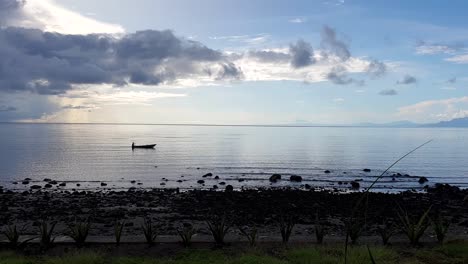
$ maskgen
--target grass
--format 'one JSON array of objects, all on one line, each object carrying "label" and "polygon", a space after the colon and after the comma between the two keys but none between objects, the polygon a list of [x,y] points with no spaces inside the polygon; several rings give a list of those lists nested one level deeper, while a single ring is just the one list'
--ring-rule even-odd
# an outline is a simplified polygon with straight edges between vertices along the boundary
[{"label": "grass", "polygon": [[[76,253],[66,253],[61,257],[47,256],[34,256],[30,257],[22,256],[12,252],[0,252],[0,264],[216,264],[220,263],[233,264],[331,264],[342,263],[344,256],[341,246],[325,246],[300,247],[299,248],[271,250],[263,249],[235,250],[231,249],[219,250],[184,250],[169,257],[116,257],[111,253],[100,253],[87,250],[81,250]],[[370,249],[366,246],[351,246],[348,251],[348,264],[369,264],[373,263],[386,264],[400,263],[405,264],[430,264],[468,263],[468,242],[456,242],[430,248],[410,249],[403,247],[391,247],[375,246]],[[370,251],[374,262],[369,257]]]}]

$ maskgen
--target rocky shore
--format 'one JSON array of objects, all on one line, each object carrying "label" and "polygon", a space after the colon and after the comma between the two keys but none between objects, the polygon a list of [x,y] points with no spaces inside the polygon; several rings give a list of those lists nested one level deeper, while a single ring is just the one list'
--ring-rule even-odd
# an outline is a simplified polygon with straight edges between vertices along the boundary
[{"label": "rocky shore", "polygon": [[[165,235],[177,235],[177,230],[185,224],[193,225],[200,234],[208,234],[206,221],[218,216],[225,216],[228,222],[234,226],[257,226],[260,235],[275,236],[279,234],[278,221],[286,216],[294,219],[297,224],[294,230],[294,235],[308,235],[314,224],[318,222],[326,228],[328,233],[335,236],[345,236],[345,224],[351,214],[356,201],[361,197],[362,192],[344,192],[290,189],[257,189],[236,191],[229,188],[221,190],[194,190],[182,192],[176,189],[161,189],[145,190],[131,189],[127,191],[90,192],[80,191],[54,191],[34,190],[22,192],[15,192],[4,190],[0,193],[0,225],[4,227],[10,224],[24,226],[24,234],[35,235],[38,231],[36,220],[58,221],[56,233],[66,233],[66,224],[78,219],[89,219],[92,224],[90,235],[99,236],[113,236],[115,220],[125,221],[124,235],[133,236],[142,234],[141,225],[145,217],[151,217],[158,226],[158,233]],[[425,192],[379,193],[369,193],[368,204],[365,214],[366,224],[362,235],[375,235],[378,226],[387,223],[398,223],[397,213],[399,206],[415,217],[421,214],[431,206],[430,217],[442,216],[451,222],[450,233],[463,234],[468,230],[468,191],[447,185],[439,184]],[[236,233],[237,228],[232,228],[232,233]]]}]

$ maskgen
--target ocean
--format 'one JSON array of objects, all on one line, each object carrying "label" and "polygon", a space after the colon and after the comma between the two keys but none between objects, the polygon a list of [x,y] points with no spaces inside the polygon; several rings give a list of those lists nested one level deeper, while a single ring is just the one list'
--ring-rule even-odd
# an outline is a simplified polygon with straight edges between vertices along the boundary
[{"label": "ocean", "polygon": [[[0,185],[7,189],[21,190],[29,189],[31,185],[45,186],[44,178],[67,184],[62,187],[55,185],[52,189],[102,190],[106,189],[125,190],[129,188],[176,188],[185,189],[222,187],[231,184],[234,188],[285,187],[303,188],[305,184],[315,187],[348,190],[350,181],[358,181],[362,187],[368,186],[385,168],[409,151],[428,140],[434,140],[400,162],[385,175],[376,186],[376,191],[393,192],[411,189],[420,190],[427,184],[447,183],[464,188],[468,187],[468,129],[456,128],[380,128],[358,127],[286,127],[238,126],[149,125],[86,124],[22,124],[2,123],[0,127]],[[157,144],[156,149],[131,149],[132,142],[139,144]],[[270,183],[269,178],[274,173],[281,174],[283,179],[276,183]],[[290,175],[298,175],[303,178],[303,182],[289,182]],[[429,181],[424,184],[417,183],[420,176],[427,177]],[[25,178],[31,178],[30,184],[21,184]],[[201,177],[208,173],[213,173],[211,177]],[[372,172],[363,172],[366,167]],[[198,180],[205,180],[201,185]]]}]

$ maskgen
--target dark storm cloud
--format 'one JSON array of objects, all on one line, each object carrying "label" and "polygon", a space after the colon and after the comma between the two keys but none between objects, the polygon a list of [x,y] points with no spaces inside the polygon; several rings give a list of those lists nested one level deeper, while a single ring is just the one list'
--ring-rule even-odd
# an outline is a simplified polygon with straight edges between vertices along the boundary
[{"label": "dark storm cloud", "polygon": [[15,28],[14,27],[0,29],[0,83],[0,90],[7,91],[30,91],[42,94],[60,94],[71,88],[72,84],[99,84],[106,83],[120,86],[130,83],[149,85],[156,85],[189,76],[204,74],[200,63],[205,63],[224,69],[217,78],[231,78],[236,79],[243,74],[238,67],[227,61],[221,52],[209,48],[197,42],[185,40],[177,37],[169,30],[164,31],[148,30],[126,35],[120,39],[107,35],[68,35],[46,32],[36,29]]},{"label": "dark storm cloud", "polygon": [[12,106],[0,105],[0,112],[13,112],[17,110],[17,108]]},{"label": "dark storm cloud", "polygon": [[348,76],[346,71],[344,68],[340,67],[334,67],[328,74],[327,72],[326,78],[330,81],[335,84],[342,85],[355,84],[359,86],[363,86],[365,84],[364,80],[357,80]]},{"label": "dark storm cloud", "polygon": [[376,78],[383,76],[387,71],[387,68],[385,64],[384,63],[377,60],[372,60],[369,64],[366,70],[366,71],[371,77]]},{"label": "dark storm cloud", "polygon": [[291,44],[289,49],[292,57],[291,60],[291,65],[295,68],[299,68],[308,66],[315,63],[315,60],[313,56],[314,55],[312,47],[309,43],[302,40],[298,40],[295,44]]},{"label": "dark storm cloud", "polygon": [[386,89],[381,91],[380,90],[379,94],[385,96],[393,96],[398,94],[398,92],[396,90],[392,89]]},{"label": "dark storm cloud", "polygon": [[342,41],[338,39],[337,39],[335,30],[332,28],[325,25],[322,30],[321,35],[322,41],[321,43],[323,48],[333,55],[335,55],[344,61],[350,58],[351,54],[349,50],[348,45]]},{"label": "dark storm cloud", "polygon": [[412,84],[417,82],[417,79],[413,76],[409,75],[405,75],[402,80],[397,81],[397,84],[405,85]]}]

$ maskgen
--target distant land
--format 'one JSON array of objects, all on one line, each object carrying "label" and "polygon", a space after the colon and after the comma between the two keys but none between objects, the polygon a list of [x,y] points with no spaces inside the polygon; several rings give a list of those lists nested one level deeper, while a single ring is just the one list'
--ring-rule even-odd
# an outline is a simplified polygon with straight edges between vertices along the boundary
[{"label": "distant land", "polygon": [[464,117],[466,118],[460,118],[454,119],[447,121],[443,121],[436,123],[422,124],[416,123],[409,121],[398,121],[394,122],[377,124],[378,123],[362,123],[356,124],[356,126],[377,127],[399,127],[403,128],[420,127],[453,127],[468,128],[468,117]]},{"label": "distant land", "polygon": [[383,127],[406,128],[430,127],[451,127],[468,128],[468,117],[464,117],[466,118],[461,118],[453,119],[449,121],[443,121],[436,123],[429,123],[425,124],[417,123],[405,120],[386,123],[374,123],[368,122],[349,125],[324,125],[311,123],[304,121],[299,121],[293,124],[289,124],[286,126],[341,126],[345,127],[349,126],[358,127]]}]

